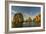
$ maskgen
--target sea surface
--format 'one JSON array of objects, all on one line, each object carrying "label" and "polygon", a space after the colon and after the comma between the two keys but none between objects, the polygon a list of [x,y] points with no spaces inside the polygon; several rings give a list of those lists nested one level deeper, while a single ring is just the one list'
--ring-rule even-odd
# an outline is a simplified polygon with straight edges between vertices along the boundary
[{"label": "sea surface", "polygon": [[23,27],[35,27],[35,23],[33,22],[24,22],[23,25]]}]

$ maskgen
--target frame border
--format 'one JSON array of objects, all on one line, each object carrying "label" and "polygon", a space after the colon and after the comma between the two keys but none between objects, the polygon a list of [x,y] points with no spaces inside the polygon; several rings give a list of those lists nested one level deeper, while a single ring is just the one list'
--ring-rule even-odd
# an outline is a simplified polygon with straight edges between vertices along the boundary
[{"label": "frame border", "polygon": [[[41,31],[39,32],[44,31],[45,31],[45,3],[33,2],[29,2],[17,1],[5,1],[5,32],[6,34],[11,33],[19,33],[30,32],[36,32]],[[9,32],[9,9],[7,8],[9,8],[8,4],[10,3],[15,3],[26,4],[32,4],[43,5],[43,29],[37,30],[28,30],[24,31],[26,30],[22,31],[19,31],[15,32],[17,31]]]}]

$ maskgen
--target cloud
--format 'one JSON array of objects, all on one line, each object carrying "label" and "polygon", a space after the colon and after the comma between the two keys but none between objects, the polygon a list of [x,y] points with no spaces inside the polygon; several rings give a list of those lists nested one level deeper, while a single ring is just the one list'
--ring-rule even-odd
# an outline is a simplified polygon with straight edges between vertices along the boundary
[{"label": "cloud", "polygon": [[40,12],[38,12],[33,15],[32,15],[33,13],[31,11],[30,13],[32,13],[32,14],[28,14],[28,13],[23,13],[24,18],[25,20],[29,18],[30,16],[32,20],[33,19],[36,18],[34,17],[40,14]]},{"label": "cloud", "polygon": [[13,10],[11,12],[12,14],[16,14],[18,12]]}]

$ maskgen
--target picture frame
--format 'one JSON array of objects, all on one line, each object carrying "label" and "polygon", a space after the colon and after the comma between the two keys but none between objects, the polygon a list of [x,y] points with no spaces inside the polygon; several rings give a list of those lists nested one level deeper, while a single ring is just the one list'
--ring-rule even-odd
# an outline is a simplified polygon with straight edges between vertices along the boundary
[{"label": "picture frame", "polygon": [[[45,31],[45,3],[32,2],[25,2],[21,1],[23,2],[19,1],[5,1],[5,32],[8,33],[16,33],[29,32],[36,32],[41,31]],[[28,7],[40,7],[40,9],[39,9],[41,13],[40,12],[41,16],[41,26],[37,27],[30,27],[18,28],[11,28],[10,24],[11,25],[12,24],[11,21],[11,12],[12,8],[11,10],[12,5],[14,8],[14,6],[18,6],[22,7],[20,6],[24,7],[23,6],[27,8]],[[15,7],[15,9],[16,9],[16,8]],[[23,9],[24,9],[24,8],[23,7]],[[29,11],[29,13],[30,13],[30,12]]]}]

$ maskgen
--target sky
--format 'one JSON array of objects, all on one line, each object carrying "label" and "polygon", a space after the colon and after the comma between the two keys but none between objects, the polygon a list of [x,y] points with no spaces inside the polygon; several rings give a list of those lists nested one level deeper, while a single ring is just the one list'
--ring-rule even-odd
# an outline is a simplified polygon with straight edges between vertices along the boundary
[{"label": "sky", "polygon": [[12,8],[12,15],[14,15],[16,13],[22,13],[26,19],[29,15],[30,16],[33,17],[39,14],[40,14],[40,7],[32,7],[20,6],[12,6],[11,10]]}]

